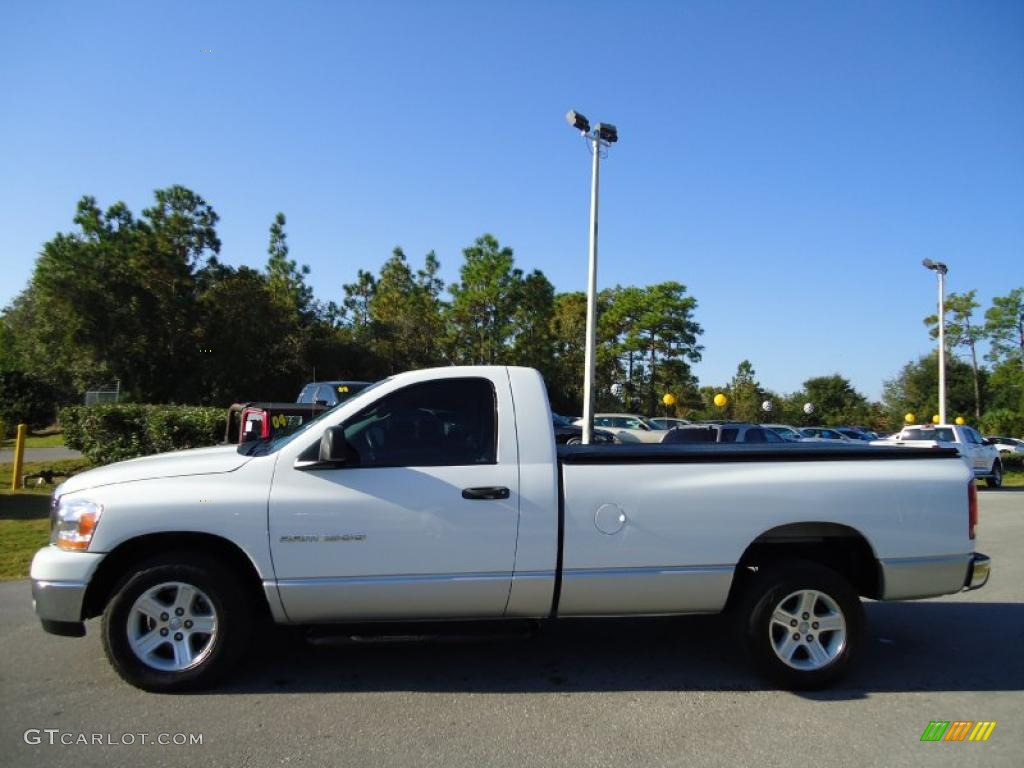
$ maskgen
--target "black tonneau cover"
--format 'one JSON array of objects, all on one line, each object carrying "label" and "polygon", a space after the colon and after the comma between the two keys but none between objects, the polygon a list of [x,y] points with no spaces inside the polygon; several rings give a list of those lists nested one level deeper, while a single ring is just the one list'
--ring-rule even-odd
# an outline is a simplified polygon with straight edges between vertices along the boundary
[{"label": "black tonneau cover", "polygon": [[565,464],[623,464],[762,462],[859,461],[878,461],[947,458],[958,458],[958,452],[954,448],[884,446],[830,445],[823,443],[761,444],[726,443],[706,443],[702,444],[622,444],[593,446],[577,445],[557,445],[559,460]]}]

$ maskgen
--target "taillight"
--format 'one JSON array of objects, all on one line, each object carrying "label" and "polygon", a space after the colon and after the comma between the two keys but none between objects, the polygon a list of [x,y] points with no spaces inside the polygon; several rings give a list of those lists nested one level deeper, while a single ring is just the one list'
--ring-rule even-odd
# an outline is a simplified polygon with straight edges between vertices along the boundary
[{"label": "taillight", "polygon": [[978,502],[975,482],[973,479],[969,482],[968,489],[969,513],[969,538],[974,541],[975,537],[976,527],[978,523]]}]

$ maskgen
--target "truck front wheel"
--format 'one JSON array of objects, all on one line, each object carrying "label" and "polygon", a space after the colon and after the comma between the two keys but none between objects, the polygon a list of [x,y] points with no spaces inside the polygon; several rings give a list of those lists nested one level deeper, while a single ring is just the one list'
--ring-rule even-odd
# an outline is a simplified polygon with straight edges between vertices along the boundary
[{"label": "truck front wheel", "polygon": [[829,685],[845,675],[860,652],[864,618],[863,607],[857,594],[846,580],[836,572],[809,561],[783,565],[768,565],[752,575],[744,596],[737,608],[745,644],[759,670],[768,678],[788,689],[817,689]]},{"label": "truck front wheel", "polygon": [[241,584],[235,575],[210,558],[188,554],[170,554],[141,564],[121,581],[104,611],[102,633],[105,652],[118,674],[130,684],[148,691],[167,692],[196,689],[210,686],[228,672],[244,653],[248,643],[251,625],[251,612]]}]

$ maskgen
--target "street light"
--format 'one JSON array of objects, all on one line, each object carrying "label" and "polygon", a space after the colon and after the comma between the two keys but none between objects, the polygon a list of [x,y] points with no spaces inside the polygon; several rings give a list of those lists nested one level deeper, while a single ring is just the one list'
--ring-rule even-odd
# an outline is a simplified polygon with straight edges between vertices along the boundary
[{"label": "street light", "polygon": [[566,115],[567,122],[590,143],[593,158],[592,170],[590,225],[585,359],[583,429],[582,444],[591,444],[593,435],[593,412],[594,408],[593,383],[595,368],[596,320],[597,297],[596,292],[598,213],[599,167],[602,151],[618,140],[617,129],[612,124],[598,123],[592,131],[588,118],[572,109]]},{"label": "street light", "polygon": [[945,335],[944,300],[945,277],[948,272],[948,266],[941,262],[935,262],[930,259],[926,258],[921,262],[925,268],[936,272],[938,280],[938,316],[939,322],[938,345],[938,353],[939,423],[946,424],[945,349],[944,339]]}]

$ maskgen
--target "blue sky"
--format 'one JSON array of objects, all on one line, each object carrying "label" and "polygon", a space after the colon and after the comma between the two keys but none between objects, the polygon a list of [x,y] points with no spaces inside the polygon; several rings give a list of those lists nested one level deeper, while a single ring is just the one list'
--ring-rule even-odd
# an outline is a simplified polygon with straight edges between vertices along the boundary
[{"label": "blue sky", "polygon": [[920,318],[935,310],[935,278],[919,265],[924,256],[950,264],[949,290],[975,289],[985,304],[1024,281],[1024,2],[469,2],[370,3],[19,3],[0,10],[0,261],[0,304],[5,304],[25,285],[42,242],[68,229],[78,197],[92,193],[103,207],[122,199],[138,214],[158,187],[181,183],[210,199],[221,217],[222,258],[229,263],[262,265],[273,213],[285,211],[292,256],[310,265],[317,297],[338,300],[358,268],[376,270],[397,244],[417,263],[433,248],[449,281],[456,278],[462,249],[485,231],[514,248],[521,269],[541,268],[560,291],[585,289],[589,163],[584,143],[563,121],[569,107],[618,126],[621,138],[602,167],[599,286],[679,280],[697,297],[706,353],[696,370],[703,384],[726,382],[742,358],[750,358],[763,385],[787,393],[811,376],[840,372],[872,398],[903,364],[933,348]]}]

